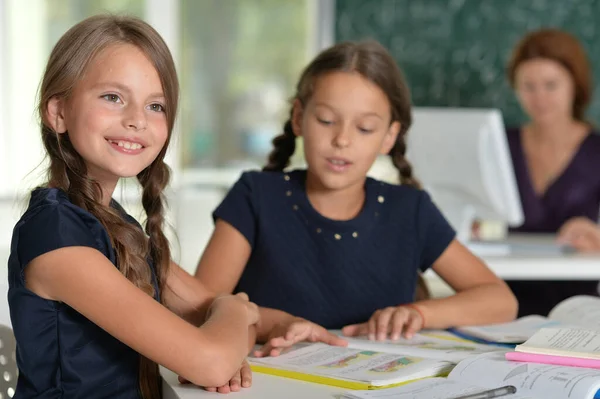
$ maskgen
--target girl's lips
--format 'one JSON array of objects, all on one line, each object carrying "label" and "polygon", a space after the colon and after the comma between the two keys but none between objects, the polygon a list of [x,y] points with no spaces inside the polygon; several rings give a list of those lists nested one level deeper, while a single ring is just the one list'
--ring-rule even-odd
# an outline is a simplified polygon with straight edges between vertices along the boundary
[{"label": "girl's lips", "polygon": [[347,171],[352,164],[351,162],[343,158],[327,158],[327,164],[329,169],[335,172],[340,173]]},{"label": "girl's lips", "polygon": [[132,155],[136,155],[142,152],[146,148],[141,143],[133,141],[125,140],[121,140],[107,139],[107,141],[112,148],[117,151],[125,154]]}]

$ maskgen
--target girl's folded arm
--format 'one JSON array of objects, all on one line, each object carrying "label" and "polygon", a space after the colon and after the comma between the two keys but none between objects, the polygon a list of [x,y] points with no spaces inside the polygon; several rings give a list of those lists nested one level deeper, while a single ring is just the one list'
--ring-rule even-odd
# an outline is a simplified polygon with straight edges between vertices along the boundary
[{"label": "girl's folded arm", "polygon": [[215,310],[203,327],[198,328],[179,317],[127,280],[111,262],[97,250],[87,247],[65,247],[44,254],[32,260],[25,269],[26,287],[43,298],[63,302],[73,308],[113,336],[139,353],[168,368],[190,381],[201,386],[220,386],[226,383],[238,368],[247,353],[248,316],[244,306],[229,306],[226,311]]},{"label": "girl's folded arm", "polygon": [[[164,292],[162,293],[164,302],[169,309],[181,317],[195,326],[201,326],[206,320],[206,315],[212,301],[219,295],[210,290],[200,281],[192,276],[175,262],[171,262],[171,265]],[[248,329],[248,352],[256,344],[256,325],[251,325]]]},{"label": "girl's folded arm", "polygon": [[168,275],[164,290],[162,293],[163,301],[169,309],[187,321],[196,326],[199,326],[204,323],[209,306],[218,294],[209,289],[207,286],[184,270],[179,265],[172,261],[170,266]]}]

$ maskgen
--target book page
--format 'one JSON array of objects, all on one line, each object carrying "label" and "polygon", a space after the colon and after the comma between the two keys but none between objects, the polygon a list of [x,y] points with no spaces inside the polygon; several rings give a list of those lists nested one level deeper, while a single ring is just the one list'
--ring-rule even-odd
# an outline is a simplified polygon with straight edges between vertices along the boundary
[{"label": "book page", "polygon": [[425,359],[417,357],[330,346],[318,343],[309,345],[289,352],[276,357],[256,358],[248,359],[253,363],[260,365],[304,373],[369,383],[373,385],[387,385],[397,382],[401,382],[418,378],[437,376],[450,370],[452,366],[449,362]]},{"label": "book page", "polygon": [[348,347],[409,355],[432,359],[446,360],[453,362],[458,362],[474,355],[497,351],[507,352],[509,349],[496,346],[478,344],[463,340],[452,340],[433,337],[420,334],[416,334],[412,339],[400,338],[396,340],[372,341],[366,337],[344,337],[348,342]]},{"label": "book page", "polygon": [[561,325],[561,322],[557,320],[550,320],[542,316],[533,315],[520,318],[512,322],[480,326],[472,326],[456,327],[455,329],[460,332],[467,335],[493,342],[504,343],[520,343],[524,342],[528,339],[541,328]]},{"label": "book page", "polygon": [[557,355],[561,355],[594,359],[600,359],[600,331],[572,328],[544,328],[539,331],[524,344],[517,346],[516,351],[540,354]]},{"label": "book page", "polygon": [[[352,399],[445,399],[457,397],[469,394],[479,393],[487,389],[444,378],[431,378],[424,380],[418,381],[402,386],[390,388],[384,390],[354,391],[344,393],[343,398]],[[515,394],[502,397],[508,399],[536,399],[532,396],[528,396]]]},{"label": "book page", "polygon": [[575,296],[567,299],[558,304],[549,314],[549,318],[569,325],[577,326],[596,329],[600,329],[600,298],[591,296],[582,296]]},{"label": "book page", "polygon": [[500,386],[511,385],[516,386],[518,394],[531,396],[547,399],[593,399],[600,386],[600,370],[530,363],[512,362],[505,360],[504,354],[486,354],[467,359],[459,363],[449,375],[450,379],[480,386],[490,389]]}]

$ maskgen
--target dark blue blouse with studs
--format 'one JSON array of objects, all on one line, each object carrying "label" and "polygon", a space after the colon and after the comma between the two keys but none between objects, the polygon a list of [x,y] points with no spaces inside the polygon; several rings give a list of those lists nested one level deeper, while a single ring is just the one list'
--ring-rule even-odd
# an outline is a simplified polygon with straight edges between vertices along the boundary
[{"label": "dark blue blouse with studs", "polygon": [[369,178],[365,182],[366,199],[362,210],[353,220],[335,221],[322,216],[311,205],[305,191],[306,170],[287,172],[245,172],[213,214],[215,220],[222,219],[240,231],[252,246],[252,254],[235,290],[248,293],[251,300],[261,306],[275,308],[312,321],[330,329],[368,320],[376,309],[413,302],[418,269],[424,271],[432,265],[455,237],[455,233],[425,192],[411,187],[388,184]]},{"label": "dark blue blouse with studs", "polygon": [[[42,298],[29,290],[25,282],[25,269],[32,260],[48,252],[66,247],[79,246],[89,247],[101,252],[116,267],[117,257],[107,231],[95,216],[72,203],[66,193],[55,188],[41,188],[33,191],[28,209],[14,228],[8,267],[9,290],[8,295],[12,325],[17,343],[17,363],[20,371],[14,398],[83,398],[88,399],[101,398],[122,399],[141,398],[139,391],[139,367],[140,355],[132,349],[112,336],[67,304]],[[140,225],[115,201],[110,205],[121,213],[124,219],[141,229]],[[159,300],[158,285],[153,264],[149,262],[156,294],[154,299]]]}]

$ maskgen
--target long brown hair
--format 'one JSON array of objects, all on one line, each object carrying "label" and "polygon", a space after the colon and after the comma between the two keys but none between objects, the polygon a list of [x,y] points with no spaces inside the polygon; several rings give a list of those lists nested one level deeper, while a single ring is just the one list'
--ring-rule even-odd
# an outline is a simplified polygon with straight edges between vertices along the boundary
[{"label": "long brown hair", "polygon": [[517,68],[524,62],[535,59],[545,59],[555,61],[567,69],[573,80],[575,90],[572,109],[572,114],[575,119],[585,122],[585,111],[591,101],[592,91],[592,75],[589,60],[583,47],[576,37],[564,31],[556,29],[541,29],[528,34],[519,42],[514,50],[508,65],[507,72],[509,81],[514,88]]},{"label": "long brown hair", "polygon": [[[74,204],[93,214],[106,228],[117,255],[119,269],[126,278],[149,295],[155,294],[148,258],[152,260],[156,270],[160,292],[166,282],[171,256],[168,242],[163,231],[165,202],[163,191],[169,182],[170,172],[164,158],[171,136],[177,108],[179,88],[174,62],[167,46],[161,37],[150,25],[136,18],[105,15],[99,15],[87,19],[74,26],[62,36],[51,52],[41,84],[38,110],[41,118],[41,135],[49,160],[47,175],[47,186],[62,189]],[[166,143],[155,160],[136,176],[143,189],[142,202],[146,215],[145,232],[125,220],[119,210],[101,204],[102,190],[98,182],[88,176],[85,162],[71,144],[68,133],[58,134],[50,127],[45,117],[49,101],[55,97],[68,98],[90,64],[99,53],[114,44],[131,44],[143,51],[155,68],[160,78],[166,102],[165,112],[168,123],[168,137]],[[145,399],[161,397],[158,365],[141,355],[140,368],[140,391]]]},{"label": "long brown hair", "polygon": [[[388,154],[391,158],[393,165],[398,170],[400,183],[420,188],[419,182],[413,177],[412,168],[405,156],[406,150],[406,134],[412,122],[411,101],[409,89],[404,77],[396,62],[387,50],[381,45],[374,41],[364,41],[360,42],[343,42],[335,45],[321,52],[303,71],[296,87],[296,92],[292,98],[292,102],[297,99],[302,104],[306,104],[312,95],[316,79],[328,73],[335,72],[356,72],[376,85],[386,94],[391,108],[391,122],[398,121],[401,125],[396,141]],[[292,127],[292,109],[290,116],[284,125],[282,134],[273,139],[273,149],[268,158],[268,163],[262,170],[269,171],[283,171],[290,163],[290,159],[296,149],[296,139]],[[423,279],[420,275],[417,285],[417,299],[424,299],[430,295]]]}]

